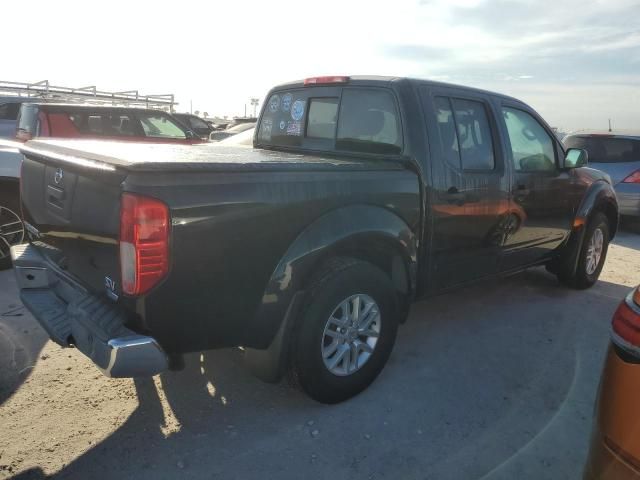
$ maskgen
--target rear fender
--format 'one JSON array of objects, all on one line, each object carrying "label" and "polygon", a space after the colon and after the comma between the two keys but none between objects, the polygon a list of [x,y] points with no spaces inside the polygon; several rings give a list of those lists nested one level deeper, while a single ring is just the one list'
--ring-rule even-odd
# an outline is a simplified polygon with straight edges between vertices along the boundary
[{"label": "rear fender", "polygon": [[[287,345],[288,335],[303,304],[304,291],[309,281],[327,258],[335,255],[361,258],[376,263],[380,259],[375,256],[385,256],[389,274],[393,277],[396,288],[410,298],[415,292],[417,264],[417,240],[413,231],[405,221],[385,208],[365,205],[356,205],[335,210],[323,215],[305,229],[289,247],[271,276],[254,319],[250,322],[247,332],[247,345],[255,346],[256,350],[250,348],[246,349],[249,365],[261,379],[276,381],[282,372],[283,362],[286,355],[282,348]],[[259,371],[251,365],[260,366]]]}]

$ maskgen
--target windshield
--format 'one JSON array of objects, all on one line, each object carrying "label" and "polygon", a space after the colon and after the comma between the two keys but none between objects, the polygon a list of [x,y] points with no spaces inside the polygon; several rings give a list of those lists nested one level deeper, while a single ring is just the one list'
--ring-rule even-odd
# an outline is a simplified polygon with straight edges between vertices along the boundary
[{"label": "windshield", "polygon": [[187,137],[184,130],[167,116],[161,114],[141,113],[137,113],[137,116],[147,137],[166,138],[174,138],[183,139]]},{"label": "windshield", "polygon": [[640,139],[624,138],[608,136],[570,136],[563,141],[566,148],[574,148],[586,150],[588,154],[589,161],[596,163],[618,163],[640,161]]}]

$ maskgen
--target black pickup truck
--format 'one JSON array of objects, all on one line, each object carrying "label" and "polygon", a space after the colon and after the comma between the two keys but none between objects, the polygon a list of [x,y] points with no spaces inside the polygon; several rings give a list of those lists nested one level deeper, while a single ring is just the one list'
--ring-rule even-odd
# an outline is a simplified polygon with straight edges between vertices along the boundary
[{"label": "black pickup truck", "polygon": [[114,377],[152,375],[180,365],[180,354],[214,348],[242,347],[250,369],[264,380],[277,381],[286,372],[312,397],[327,404],[344,400],[365,389],[381,371],[391,353],[398,326],[406,319],[411,302],[491,276],[512,273],[534,265],[546,265],[563,283],[580,289],[596,282],[619,222],[616,199],[608,176],[588,167],[584,150],[564,150],[547,124],[531,108],[514,98],[475,89],[415,79],[378,77],[318,77],[277,86],[268,94],[255,132],[254,147],[132,145],[112,142],[30,141],[23,148],[21,199],[29,242],[11,250],[23,302],[58,344],[78,347],[106,374]]}]

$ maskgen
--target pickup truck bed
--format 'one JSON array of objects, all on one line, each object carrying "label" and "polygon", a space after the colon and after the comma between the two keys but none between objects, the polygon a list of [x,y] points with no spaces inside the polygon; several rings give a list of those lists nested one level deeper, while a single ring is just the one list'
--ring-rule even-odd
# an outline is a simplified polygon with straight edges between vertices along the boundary
[{"label": "pickup truck bed", "polygon": [[[384,208],[393,223],[405,225],[407,239],[414,237],[406,225],[419,226],[419,190],[417,176],[401,162],[356,158],[338,158],[214,145],[176,146],[141,145],[80,141],[29,141],[21,151],[25,154],[22,199],[26,223],[32,239],[30,256],[17,250],[14,261],[22,285],[28,286],[26,265],[48,270],[45,287],[52,288],[60,283],[84,288],[87,293],[54,293],[67,325],[61,331],[68,336],[52,335],[59,343],[79,346],[105,371],[104,361],[94,357],[100,350],[110,351],[104,329],[91,333],[91,346],[76,338],[79,301],[102,305],[130,331],[127,335],[151,335],[164,352],[177,353],[232,346],[267,348],[274,338],[298,284],[285,282],[292,269],[313,269],[310,259],[295,264],[296,257],[311,249],[318,258],[325,254],[325,249],[360,223],[370,229],[372,208]],[[118,243],[120,222],[121,198],[125,192],[161,200],[170,208],[170,271],[166,278],[147,294],[135,298],[122,293]],[[322,234],[296,244],[311,221],[326,216]],[[38,309],[29,287],[22,290],[25,305]],[[127,375],[132,372],[112,369],[110,375]],[[389,222],[383,215],[373,223]],[[38,289],[44,285],[31,281]]]}]

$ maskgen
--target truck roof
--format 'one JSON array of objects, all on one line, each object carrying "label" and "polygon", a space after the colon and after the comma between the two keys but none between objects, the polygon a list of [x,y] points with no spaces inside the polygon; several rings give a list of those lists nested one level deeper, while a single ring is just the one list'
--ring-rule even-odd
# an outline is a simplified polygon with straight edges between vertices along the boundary
[{"label": "truck roof", "polygon": [[[348,77],[349,81],[346,85],[371,86],[384,86],[388,87],[395,83],[406,82],[417,85],[423,85],[435,87],[452,88],[463,89],[475,92],[499,97],[521,103],[523,102],[516,98],[496,92],[458,84],[444,82],[433,80],[410,77],[387,76],[367,75],[353,75]],[[271,89],[273,91],[294,88],[305,88],[304,79],[300,79],[280,84]],[[318,84],[318,86],[326,86],[326,84]]]}]

